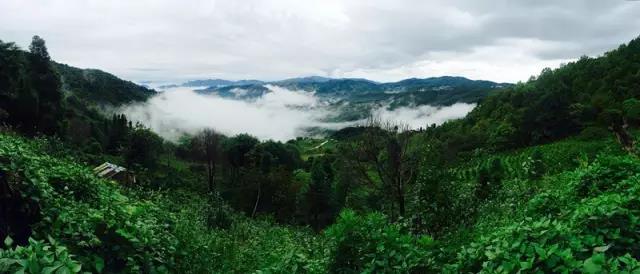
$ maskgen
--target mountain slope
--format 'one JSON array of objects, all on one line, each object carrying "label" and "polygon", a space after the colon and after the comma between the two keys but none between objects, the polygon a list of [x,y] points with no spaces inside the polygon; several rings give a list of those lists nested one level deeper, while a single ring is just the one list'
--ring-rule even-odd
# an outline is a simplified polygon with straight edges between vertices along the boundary
[{"label": "mountain slope", "polygon": [[619,134],[626,134],[621,130],[630,125],[637,125],[640,121],[640,37],[598,58],[585,57],[554,70],[546,69],[535,79],[508,88],[486,99],[464,119],[433,130],[433,134],[439,137],[451,147],[464,148],[507,148],[518,147],[549,142],[596,128],[610,128]]},{"label": "mountain slope", "polygon": [[111,74],[95,69],[83,69],[77,68],[63,64],[54,63],[54,67],[60,75],[62,83],[62,89],[84,100],[98,104],[105,104],[118,105],[136,101],[143,101],[155,94],[154,90],[141,86],[129,81],[123,80]]}]

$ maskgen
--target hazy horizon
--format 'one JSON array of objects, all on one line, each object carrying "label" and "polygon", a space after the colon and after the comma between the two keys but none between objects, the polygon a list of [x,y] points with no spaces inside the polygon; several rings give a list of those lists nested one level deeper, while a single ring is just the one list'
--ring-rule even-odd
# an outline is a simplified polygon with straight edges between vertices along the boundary
[{"label": "hazy horizon", "polygon": [[519,82],[537,74],[545,67],[553,68],[584,55],[595,56],[635,38],[640,27],[640,3],[636,1],[524,1],[500,3],[468,0],[446,1],[439,0],[423,1],[304,1],[278,0],[233,2],[229,1],[195,0],[188,3],[172,0],[146,1],[89,1],[73,0],[61,1],[5,0],[0,3],[0,40],[14,42],[26,49],[32,35],[40,35],[46,40],[53,59],[76,67],[100,69],[137,83],[160,82],[180,82],[197,79],[216,78],[234,80],[246,79],[271,80],[313,75],[341,78],[364,78],[381,82],[449,75],[500,82]]}]

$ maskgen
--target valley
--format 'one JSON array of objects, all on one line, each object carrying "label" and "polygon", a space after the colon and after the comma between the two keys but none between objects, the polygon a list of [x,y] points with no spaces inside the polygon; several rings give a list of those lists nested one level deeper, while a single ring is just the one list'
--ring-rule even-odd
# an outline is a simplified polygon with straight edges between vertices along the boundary
[{"label": "valley", "polygon": [[[273,1],[236,3],[209,1],[185,3],[75,2],[0,2],[0,131],[0,273],[602,273],[640,273],[640,51],[640,38],[633,27],[640,26],[633,1],[590,3],[524,3],[410,2],[396,3],[327,1],[317,5]],[[530,66],[540,72],[526,79]],[[36,29],[48,35],[31,35]]]}]

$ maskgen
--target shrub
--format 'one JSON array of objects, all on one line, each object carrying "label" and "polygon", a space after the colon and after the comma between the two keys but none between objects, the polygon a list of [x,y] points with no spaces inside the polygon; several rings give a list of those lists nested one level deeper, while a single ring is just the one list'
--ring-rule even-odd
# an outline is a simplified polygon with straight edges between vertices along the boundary
[{"label": "shrub", "polygon": [[578,136],[578,139],[586,141],[595,140],[599,140],[613,135],[606,129],[606,128],[594,126],[584,128]]},{"label": "shrub", "polygon": [[[7,250],[0,249],[0,273],[79,273],[82,267],[80,263],[73,259],[66,247],[60,244],[50,237],[48,238],[48,242],[38,241],[30,238],[27,246],[19,246],[15,248],[11,248],[12,242],[12,238],[8,237],[4,240]],[[105,263],[95,265],[97,270],[101,271]]]},{"label": "shrub", "polygon": [[578,196],[581,197],[593,196],[609,190],[615,186],[615,184],[636,174],[640,173],[640,164],[638,161],[628,157],[620,156],[622,157],[604,156],[602,157],[598,157],[595,162],[586,169],[585,173],[581,176],[577,186],[575,188]]},{"label": "shrub", "polygon": [[326,235],[333,246],[330,260],[329,271],[335,273],[388,273],[392,272],[399,273],[405,273],[409,272],[424,273],[430,265],[429,256],[429,247],[432,243],[431,237],[416,237],[404,232],[398,225],[389,223],[385,216],[379,213],[372,213],[362,217],[350,210],[345,210],[340,215],[337,222],[326,230]]},{"label": "shrub", "polygon": [[12,189],[37,204],[31,208],[37,208],[41,217],[29,227],[35,232],[30,236],[37,240],[50,236],[63,244],[76,255],[77,260],[87,266],[86,271],[99,271],[95,265],[103,263],[105,272],[165,272],[174,265],[176,238],[167,231],[172,219],[154,204],[143,200],[135,200],[125,194],[125,191],[112,182],[98,178],[85,166],[66,160],[44,155],[40,152],[38,143],[25,141],[19,138],[0,134],[0,163],[0,169],[14,175],[10,181]]}]

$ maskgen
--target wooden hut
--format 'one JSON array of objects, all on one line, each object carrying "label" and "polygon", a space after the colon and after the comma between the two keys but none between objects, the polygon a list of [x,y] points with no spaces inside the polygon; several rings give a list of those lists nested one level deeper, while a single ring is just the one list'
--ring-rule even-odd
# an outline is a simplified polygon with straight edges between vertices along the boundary
[{"label": "wooden hut", "polygon": [[125,168],[108,162],[106,162],[93,169],[94,173],[99,176],[103,178],[114,180],[122,183],[129,184],[135,184],[136,180],[134,174],[130,172]]}]

